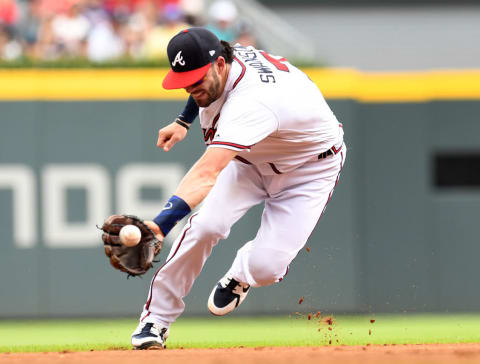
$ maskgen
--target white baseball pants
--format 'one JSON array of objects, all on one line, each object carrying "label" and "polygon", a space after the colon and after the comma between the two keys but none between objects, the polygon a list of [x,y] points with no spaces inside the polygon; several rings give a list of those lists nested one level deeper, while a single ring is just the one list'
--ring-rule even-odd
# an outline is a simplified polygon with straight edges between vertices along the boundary
[{"label": "white baseball pants", "polygon": [[204,201],[199,211],[191,216],[183,230],[174,243],[165,264],[157,271],[152,280],[147,301],[140,318],[141,322],[153,322],[168,328],[181,314],[185,307],[183,299],[188,293],[215,245],[219,240],[228,238],[231,226],[243,216],[250,207],[265,202],[260,228],[255,238],[239,249],[229,272],[237,281],[247,283],[253,287],[265,286],[280,281],[286,273],[290,263],[304,246],[324,211],[339,177],[346,156],[346,149],[344,145],[339,153],[320,160],[312,161],[289,173],[266,176],[261,175],[254,166],[232,161],[220,174],[215,185]]}]

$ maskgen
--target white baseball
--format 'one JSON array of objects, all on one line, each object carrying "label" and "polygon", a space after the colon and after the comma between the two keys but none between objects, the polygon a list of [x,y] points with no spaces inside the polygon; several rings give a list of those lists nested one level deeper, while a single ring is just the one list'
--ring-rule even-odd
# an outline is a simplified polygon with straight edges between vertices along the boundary
[{"label": "white baseball", "polygon": [[128,247],[132,247],[137,245],[140,242],[141,238],[141,233],[140,229],[136,226],[132,225],[126,225],[120,230],[119,235],[119,237],[122,244]]}]

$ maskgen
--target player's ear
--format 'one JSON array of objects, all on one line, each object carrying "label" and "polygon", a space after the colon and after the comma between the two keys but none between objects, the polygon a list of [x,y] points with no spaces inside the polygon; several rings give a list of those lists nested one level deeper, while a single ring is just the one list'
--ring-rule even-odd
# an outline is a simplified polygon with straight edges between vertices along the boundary
[{"label": "player's ear", "polygon": [[225,68],[226,64],[225,58],[223,56],[219,56],[215,62],[216,66],[218,67],[218,71],[221,72]]}]

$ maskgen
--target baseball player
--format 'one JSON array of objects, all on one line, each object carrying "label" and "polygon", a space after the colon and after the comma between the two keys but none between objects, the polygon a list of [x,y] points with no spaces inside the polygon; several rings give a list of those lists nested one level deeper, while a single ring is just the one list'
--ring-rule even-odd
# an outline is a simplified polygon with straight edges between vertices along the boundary
[{"label": "baseball player", "polygon": [[281,281],[288,271],[289,264],[303,247],[323,213],[339,178],[346,154],[342,128],[315,84],[302,72],[287,61],[251,47],[233,46],[219,40],[208,30],[201,28],[189,28],[172,37],[167,49],[171,69],[163,81],[163,87],[167,89],[184,88],[191,96],[186,108],[187,118],[179,119],[159,131],[158,146],[167,151],[186,136],[190,122],[196,115],[196,107],[192,105],[192,99],[197,104],[206,150],[181,181],[176,191],[156,218],[146,222],[160,239],[167,235],[176,223],[203,202],[198,212],[189,217],[188,222],[174,243],[165,263],[154,275],[138,326],[132,335],[132,344],[136,349],[163,348],[171,325],[184,310],[183,298],[187,295],[218,240],[228,238],[231,226],[253,206],[263,202],[265,206],[257,236],[239,249],[230,268],[214,287],[208,299],[208,309],[215,315],[226,315],[241,304],[252,287],[261,287]]}]

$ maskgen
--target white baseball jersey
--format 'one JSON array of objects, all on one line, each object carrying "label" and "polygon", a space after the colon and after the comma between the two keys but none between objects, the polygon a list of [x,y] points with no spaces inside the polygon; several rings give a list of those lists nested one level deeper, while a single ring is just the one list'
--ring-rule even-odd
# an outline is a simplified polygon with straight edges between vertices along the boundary
[{"label": "white baseball jersey", "polygon": [[220,240],[228,237],[231,227],[252,207],[264,201],[264,210],[257,235],[238,250],[228,274],[236,280],[256,288],[281,281],[288,271],[288,266],[309,238],[332,196],[345,160],[346,148],[343,142],[343,130],[318,89],[305,74],[284,60],[279,60],[257,49],[235,46],[235,55],[222,96],[208,107],[200,109],[200,119],[205,141],[209,148],[222,147],[239,151],[240,162],[231,162],[221,172],[198,212],[190,217],[187,224],[174,243],[166,262],[155,274],[140,320],[169,327],[184,310],[183,298],[187,295],[214,247]]},{"label": "white baseball jersey", "polygon": [[312,158],[334,146],[342,146],[343,130],[320,91],[307,75],[283,59],[279,59],[252,47],[245,48],[237,45],[234,49],[234,58],[222,96],[206,108],[200,108],[200,123],[204,133],[205,143],[211,147],[221,147],[240,151],[239,157],[255,165],[265,175],[288,172],[302,165]]}]

